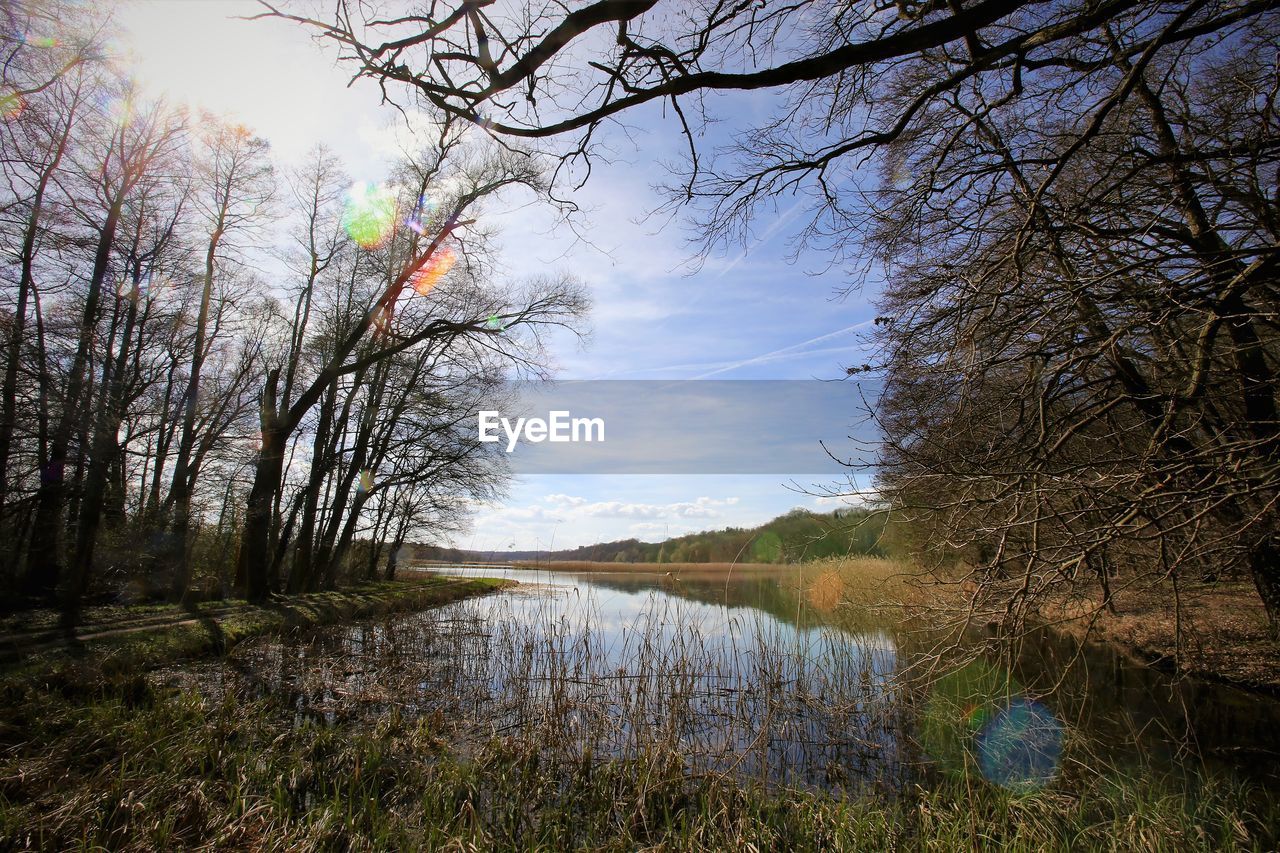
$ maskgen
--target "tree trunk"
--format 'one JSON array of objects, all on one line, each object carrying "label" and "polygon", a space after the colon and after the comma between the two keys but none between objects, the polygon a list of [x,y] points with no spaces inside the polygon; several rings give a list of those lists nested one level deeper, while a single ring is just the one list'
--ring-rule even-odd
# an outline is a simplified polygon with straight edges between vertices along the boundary
[{"label": "tree trunk", "polygon": [[311,590],[315,569],[313,555],[320,490],[330,467],[331,451],[330,435],[334,408],[336,404],[337,383],[335,382],[323,397],[313,444],[310,473],[304,494],[302,512],[288,583],[288,592],[295,593]]},{"label": "tree trunk", "polygon": [[223,232],[225,213],[225,204],[206,249],[204,280],[192,354],[191,371],[185,399],[185,405],[177,458],[171,488],[173,512],[171,563],[173,567],[172,600],[179,600],[185,596],[190,577],[189,552],[190,507],[196,472],[191,462],[196,428],[196,418],[207,331],[217,249]]},{"label": "tree trunk", "polygon": [[[67,494],[65,478],[69,441],[80,415],[82,399],[85,395],[86,375],[89,369],[90,353],[101,295],[125,193],[121,188],[112,201],[99,234],[94,267],[82,316],[77,349],[68,378],[61,416],[52,437],[48,456],[41,467],[41,483],[37,496],[37,507],[24,586],[29,593],[49,596],[56,588],[62,572],[62,525]],[[74,609],[82,591],[79,584],[70,591],[69,609]]]},{"label": "tree trunk", "polygon": [[72,122],[69,114],[65,131],[59,139],[51,161],[41,174],[36,185],[20,252],[20,267],[17,303],[14,310],[13,325],[7,345],[3,386],[0,392],[0,463],[0,503],[10,500],[8,471],[12,440],[16,419],[17,378],[28,306],[34,281],[34,267],[35,251],[45,194],[52,176],[59,167],[70,133]]},{"label": "tree trunk", "polygon": [[269,374],[263,395],[261,415],[262,444],[256,465],[253,485],[248,499],[239,556],[237,562],[236,588],[250,601],[259,602],[266,599],[270,591],[268,576],[271,559],[270,536],[275,497],[281,483],[288,431],[276,413],[276,396],[280,370],[276,368]]},{"label": "tree trunk", "polygon": [[1250,556],[1250,566],[1252,577],[1268,618],[1271,634],[1274,639],[1280,640],[1280,538],[1269,537],[1253,547]]},{"label": "tree trunk", "polygon": [[104,358],[102,387],[91,439],[91,447],[80,508],[73,567],[75,587],[85,589],[91,571],[98,532],[107,495],[112,468],[117,464],[119,450],[118,433],[124,411],[125,373],[130,353],[130,346],[137,318],[140,295],[141,267],[135,263],[119,347],[114,362],[109,351]]}]

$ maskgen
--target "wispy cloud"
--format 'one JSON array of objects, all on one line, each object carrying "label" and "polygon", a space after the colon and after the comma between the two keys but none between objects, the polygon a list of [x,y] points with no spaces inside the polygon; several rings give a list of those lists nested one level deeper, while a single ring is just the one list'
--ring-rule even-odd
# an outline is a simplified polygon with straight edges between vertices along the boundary
[{"label": "wispy cloud", "polygon": [[871,326],[874,320],[866,320],[795,344],[735,362],[695,377],[695,379],[706,379],[748,366],[761,364],[776,360],[782,357],[788,357],[792,354],[808,353],[807,348],[814,344],[829,340]]}]

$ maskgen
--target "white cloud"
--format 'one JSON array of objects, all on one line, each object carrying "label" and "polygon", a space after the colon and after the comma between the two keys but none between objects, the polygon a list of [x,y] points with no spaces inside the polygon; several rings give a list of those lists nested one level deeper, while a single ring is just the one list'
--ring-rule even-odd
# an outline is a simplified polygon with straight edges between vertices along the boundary
[{"label": "white cloud", "polygon": [[637,518],[648,519],[681,518],[717,518],[721,516],[720,508],[737,505],[739,498],[715,499],[703,496],[691,502],[649,503],[613,501],[589,502],[582,497],[560,494],[552,494],[543,499],[571,516],[603,518]]},{"label": "white cloud", "polygon": [[499,520],[554,524],[561,523],[565,520],[557,515],[553,511],[541,506],[534,505],[522,507],[502,507],[493,511],[488,517]]},{"label": "white cloud", "polygon": [[678,536],[695,531],[697,528],[682,524],[672,525],[654,522],[642,522],[629,525],[628,530],[633,536],[644,541],[661,541],[671,537]]}]

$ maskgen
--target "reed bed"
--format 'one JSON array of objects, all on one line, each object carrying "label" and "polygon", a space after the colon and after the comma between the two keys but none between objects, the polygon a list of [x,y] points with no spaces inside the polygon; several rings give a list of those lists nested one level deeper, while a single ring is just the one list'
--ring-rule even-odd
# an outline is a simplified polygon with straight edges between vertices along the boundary
[{"label": "reed bed", "polygon": [[1280,824],[1273,797],[1213,774],[1186,781],[1095,761],[1076,743],[1059,779],[1041,791],[1016,793],[987,783],[964,764],[958,773],[930,769],[911,736],[922,699],[918,688],[899,679],[898,651],[890,634],[851,635],[828,625],[795,630],[746,607],[711,612],[674,597],[631,595],[605,603],[586,587],[504,594],[397,619],[247,643],[221,661],[149,674],[120,674],[95,685],[33,684],[10,690],[0,731],[0,847],[161,849],[196,845],[271,849],[800,850],[931,849],[1268,849]]},{"label": "reed bed", "polygon": [[455,739],[467,745],[498,737],[522,741],[551,761],[590,755],[596,763],[664,756],[678,761],[692,774],[723,774],[764,783],[828,788],[901,778],[904,770],[897,750],[892,640],[886,636],[857,638],[830,627],[798,632],[746,608],[728,612],[723,623],[708,624],[705,611],[673,596],[652,596],[627,627],[611,628],[593,592],[539,591],[455,604],[446,610],[328,633],[302,641],[264,642],[242,649],[223,662],[162,673],[159,680],[213,697],[286,695],[297,714],[331,724],[346,719],[373,719],[393,709],[409,717],[433,716],[447,722]]}]

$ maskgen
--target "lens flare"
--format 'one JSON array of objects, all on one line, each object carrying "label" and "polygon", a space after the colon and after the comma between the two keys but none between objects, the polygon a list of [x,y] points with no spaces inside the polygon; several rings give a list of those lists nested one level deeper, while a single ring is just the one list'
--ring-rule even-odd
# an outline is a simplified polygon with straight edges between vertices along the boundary
[{"label": "lens flare", "polygon": [[26,103],[22,95],[15,91],[3,88],[0,92],[0,119],[10,121],[19,117],[26,107]]},{"label": "lens flare", "polygon": [[490,330],[501,331],[503,330],[503,326],[499,317],[495,314],[491,314],[487,319],[485,323],[485,327]]},{"label": "lens flare", "polygon": [[352,240],[366,250],[376,249],[386,244],[394,231],[397,218],[398,206],[395,193],[384,185],[358,181],[348,190],[341,219],[343,227]]},{"label": "lens flare", "polygon": [[370,469],[363,469],[359,476],[358,491],[363,494],[368,494],[372,489],[374,484],[373,473]]},{"label": "lens flare", "polygon": [[1062,753],[1063,727],[1051,710],[1033,700],[1018,697],[999,710],[977,735],[975,743],[980,768],[985,778],[993,783],[1012,790],[1024,792],[1039,789],[1053,780],[1057,773]]},{"label": "lens flare", "polygon": [[1021,694],[1021,688],[1007,672],[980,659],[971,662],[942,676],[935,684],[927,703],[921,725],[921,742],[931,759],[946,771],[962,773],[971,765],[973,739],[1011,698]]},{"label": "lens flare", "polygon": [[410,280],[411,284],[418,294],[427,296],[440,280],[456,263],[456,254],[452,248],[445,246],[437,249],[432,255],[412,276]]},{"label": "lens flare", "polygon": [[421,195],[410,214],[405,221],[405,226],[420,235],[426,232],[430,227],[438,210],[438,203],[427,195]]}]

